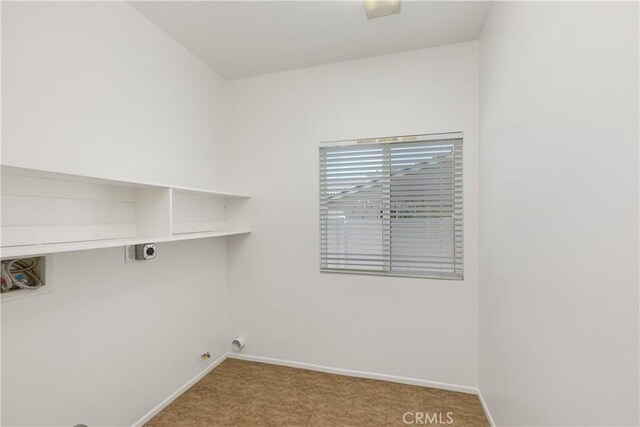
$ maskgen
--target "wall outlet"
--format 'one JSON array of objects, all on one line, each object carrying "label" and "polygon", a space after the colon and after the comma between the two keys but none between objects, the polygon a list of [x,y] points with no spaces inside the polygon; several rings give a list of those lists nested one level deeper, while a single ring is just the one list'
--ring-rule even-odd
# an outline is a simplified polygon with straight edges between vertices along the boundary
[{"label": "wall outlet", "polygon": [[135,256],[136,260],[150,260],[156,258],[157,250],[156,244],[152,243],[147,243],[143,244],[135,245]]},{"label": "wall outlet", "polygon": [[134,245],[128,245],[124,247],[125,251],[125,263],[129,263],[130,262],[135,261],[136,250],[136,246]]}]

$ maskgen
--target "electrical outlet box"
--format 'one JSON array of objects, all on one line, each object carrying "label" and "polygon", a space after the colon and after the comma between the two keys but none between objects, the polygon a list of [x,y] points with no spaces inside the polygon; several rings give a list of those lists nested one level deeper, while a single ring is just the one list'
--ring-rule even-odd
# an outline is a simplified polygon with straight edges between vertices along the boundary
[{"label": "electrical outlet box", "polygon": [[136,260],[148,260],[156,258],[157,251],[156,244],[152,243],[148,243],[144,244],[140,244],[135,246],[135,252],[136,250],[135,256]]},{"label": "electrical outlet box", "polygon": [[148,260],[156,258],[157,253],[157,249],[156,244],[152,243],[145,243],[147,244],[131,245],[125,246],[125,263],[127,263],[138,260]]}]

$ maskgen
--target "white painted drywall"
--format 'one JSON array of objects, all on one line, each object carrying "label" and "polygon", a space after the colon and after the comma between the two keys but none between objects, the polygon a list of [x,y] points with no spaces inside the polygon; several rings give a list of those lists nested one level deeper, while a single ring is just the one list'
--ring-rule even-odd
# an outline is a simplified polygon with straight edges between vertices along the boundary
[{"label": "white painted drywall", "polygon": [[[157,260],[123,264],[123,248],[117,248],[53,255],[54,292],[2,304],[2,423],[8,426],[70,426],[82,423],[95,426],[124,426],[131,425],[226,351],[227,337],[225,241],[219,238],[160,244]],[[199,355],[209,350],[213,358],[207,362],[200,360]]]},{"label": "white painted drywall", "polygon": [[638,144],[639,140],[638,77],[638,4],[609,2],[499,2],[494,5],[481,39],[480,118],[480,370],[479,387],[498,426],[618,425],[638,425]]},{"label": "white painted drywall", "polygon": [[[229,239],[229,286],[233,310],[232,332],[247,338],[244,354],[470,386],[477,385],[477,152],[477,42],[383,56],[227,82],[226,146],[231,188],[251,190],[253,198],[253,234]],[[318,175],[319,141],[382,136],[444,132],[464,131],[465,281],[450,281],[319,273]]]},{"label": "white painted drywall", "polygon": [[317,1],[203,1],[179,2],[156,1],[136,1],[131,4],[209,65],[226,79],[235,79],[410,50],[478,40],[491,3],[476,1],[403,1],[401,13],[385,19],[366,19],[365,9],[362,1]]},{"label": "white painted drywall", "polygon": [[[44,3],[4,2],[2,9],[2,162],[31,167],[212,188],[221,187],[224,86],[223,80],[126,3]],[[53,255],[54,293],[2,304],[2,425],[62,425],[129,426],[220,356],[227,350],[226,241],[206,239],[195,241],[160,244],[157,260],[124,264],[122,248]],[[213,358],[207,363],[198,356],[208,350]]]},{"label": "white painted drywall", "polygon": [[222,180],[224,100],[224,80],[125,2],[79,2],[75,4],[38,2],[9,2],[3,5],[2,52],[3,141],[2,152],[3,163],[136,180],[177,184],[199,188],[212,186]]}]

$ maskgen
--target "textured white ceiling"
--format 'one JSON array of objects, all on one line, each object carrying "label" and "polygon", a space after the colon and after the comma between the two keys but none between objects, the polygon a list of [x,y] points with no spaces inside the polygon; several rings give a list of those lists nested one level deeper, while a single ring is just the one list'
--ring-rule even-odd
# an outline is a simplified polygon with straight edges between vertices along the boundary
[{"label": "textured white ceiling", "polygon": [[363,1],[138,1],[129,3],[208,64],[225,79],[232,79],[421,48],[432,47],[478,39],[488,13],[490,2],[442,1],[403,1],[401,14],[367,20]]}]

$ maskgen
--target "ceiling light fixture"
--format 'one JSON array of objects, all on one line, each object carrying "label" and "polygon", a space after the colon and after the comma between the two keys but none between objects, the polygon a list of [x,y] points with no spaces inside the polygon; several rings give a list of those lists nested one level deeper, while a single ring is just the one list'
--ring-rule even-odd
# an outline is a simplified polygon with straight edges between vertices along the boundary
[{"label": "ceiling light fixture", "polygon": [[400,13],[400,0],[364,0],[367,19],[377,18]]}]

